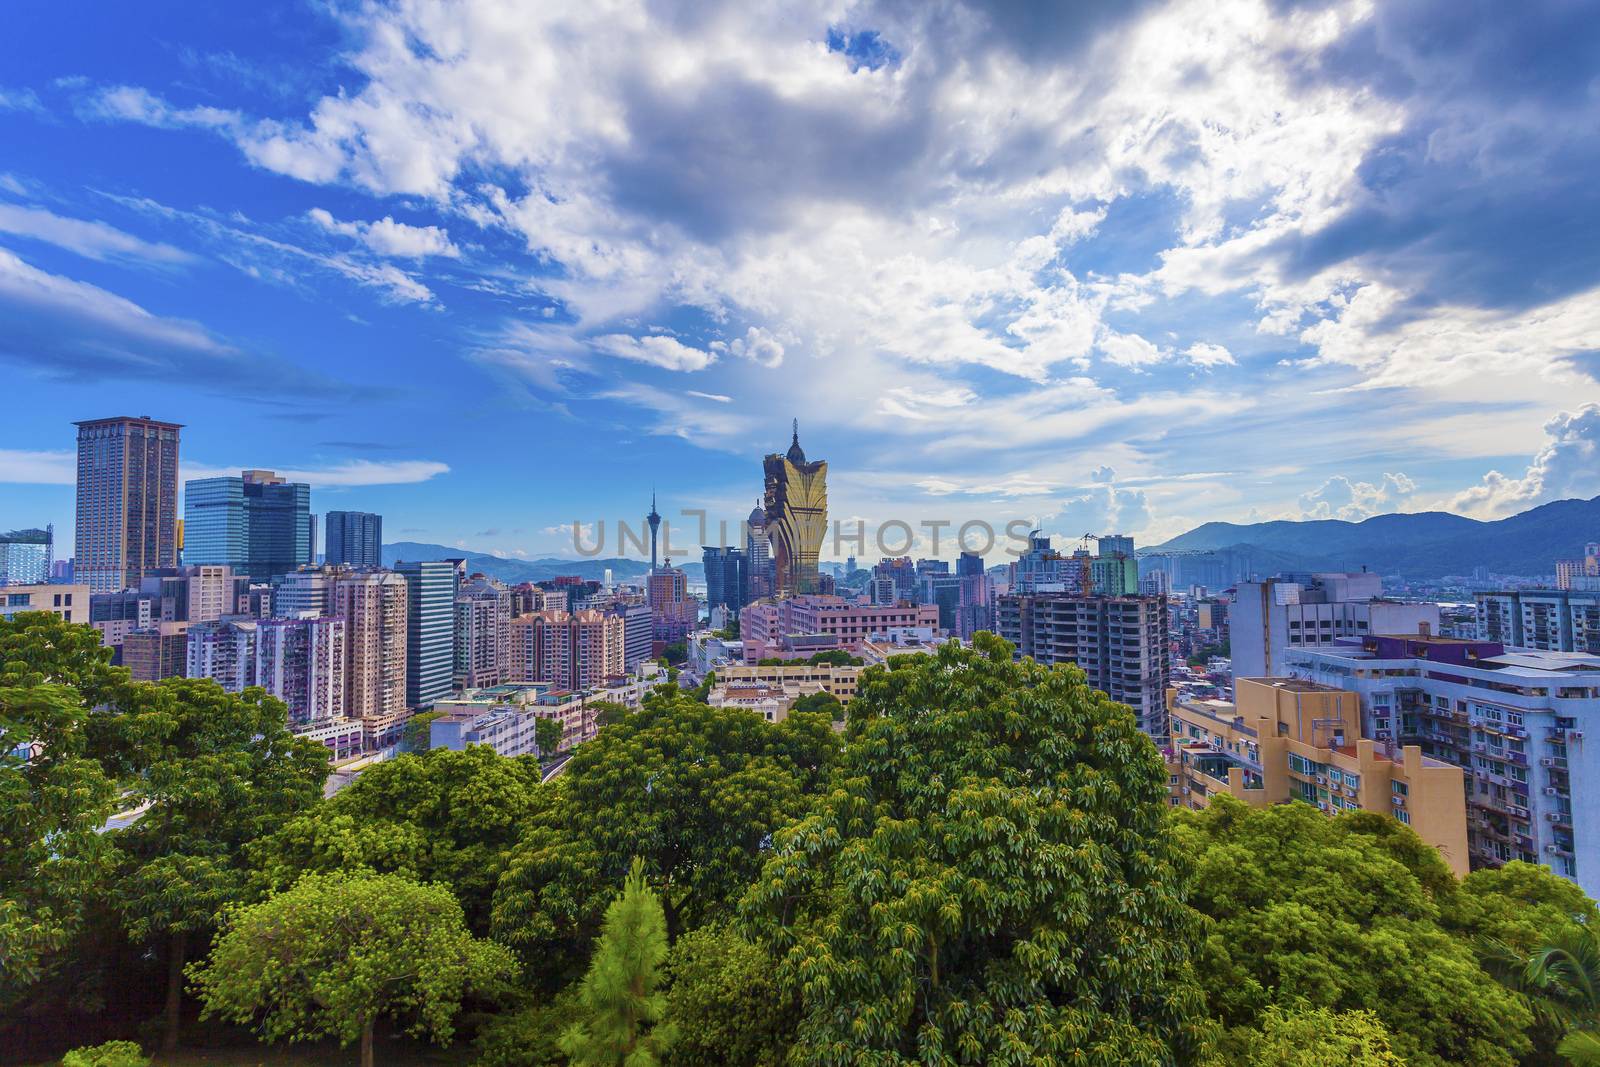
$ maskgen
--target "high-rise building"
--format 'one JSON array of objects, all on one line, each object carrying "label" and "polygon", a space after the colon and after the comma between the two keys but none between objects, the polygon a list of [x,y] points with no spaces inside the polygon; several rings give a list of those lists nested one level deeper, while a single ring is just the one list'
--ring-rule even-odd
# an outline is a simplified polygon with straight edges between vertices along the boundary
[{"label": "high-rise building", "polygon": [[190,624],[184,621],[157,621],[147,628],[129,632],[122,642],[121,665],[128,668],[134,681],[157,681],[164,678],[184,676],[187,662],[187,631]]},{"label": "high-rise building", "polygon": [[204,565],[157,569],[148,572],[138,584],[138,594],[151,598],[153,618],[157,621],[210,622],[241,612],[241,601],[248,603],[249,578],[235,573],[227,565]]},{"label": "high-rise building", "polygon": [[1478,639],[1500,642],[1510,647],[1556,652],[1587,652],[1600,654],[1600,590],[1523,589],[1508,591],[1475,593]]},{"label": "high-rise building", "polygon": [[995,627],[994,612],[995,601],[993,582],[985,568],[983,559],[977,552],[963,551],[957,561],[957,574],[959,593],[954,631],[959,638],[968,640],[979,631],[993,631]]},{"label": "high-rise building", "polygon": [[759,500],[747,519],[745,530],[746,580],[746,603],[753,602],[773,595],[774,586],[773,564],[770,539],[767,532],[765,513]]},{"label": "high-rise building", "polygon": [[773,595],[781,597],[816,593],[819,585],[818,560],[822,541],[827,529],[826,461],[808,461],[798,439],[798,426],[796,421],[792,442],[786,454],[769,454],[764,461],[765,485],[764,505],[766,534],[770,540],[775,580]]},{"label": "high-rise building", "polygon": [[379,514],[351,511],[329,511],[325,517],[325,563],[333,565],[341,564],[356,568],[377,568],[382,566],[382,518]]},{"label": "high-rise building", "polygon": [[460,585],[455,597],[454,668],[455,686],[462,688],[482,688],[500,684],[506,677],[508,666],[509,623],[511,618],[511,594],[503,584],[480,574],[475,574]]},{"label": "high-rise building", "polygon": [[331,593],[335,579],[343,572],[331,567],[304,569],[273,577],[270,605],[273,616],[289,618],[330,614],[332,605]]},{"label": "high-rise building", "polygon": [[148,628],[160,619],[158,598],[151,594],[130,590],[120,592],[95,594],[90,597],[89,623],[101,633],[101,642],[104,647],[120,648],[126,635],[133,630]]},{"label": "high-rise building", "polygon": [[332,617],[263,620],[256,625],[254,681],[287,705],[290,724],[299,725],[344,717],[346,689],[345,676],[346,654],[344,643],[346,629],[344,620]]},{"label": "high-rise building", "polygon": [[858,651],[867,640],[910,634],[931,637],[939,628],[938,607],[901,602],[884,605],[859,604],[833,595],[806,595],[748,607],[741,615],[741,636],[747,661],[795,652],[798,638],[806,638],[799,644],[809,644],[811,639],[826,639],[826,647]]},{"label": "high-rise building", "polygon": [[1291,649],[1284,653],[1286,675],[1357,693],[1361,698],[1364,735],[1381,742],[1418,746],[1425,757],[1463,768],[1469,856],[1473,867],[1493,866],[1513,860],[1549,865],[1556,873],[1575,880],[1589,895],[1600,893],[1600,741],[1590,758],[1585,733],[1600,728],[1600,656],[1582,653],[1511,650],[1496,642],[1437,637],[1430,632],[1391,635],[1377,634],[1323,646]]},{"label": "high-rise building", "polygon": [[513,681],[546,682],[558,689],[577,690],[599,687],[608,679],[624,674],[624,619],[619,616],[595,609],[575,612],[550,611],[521,616],[513,620],[510,629],[510,676]]},{"label": "high-rise building", "polygon": [[1136,596],[1109,597],[1045,592],[1030,594],[1009,594],[998,597],[998,633],[1014,645],[1016,658],[1029,657],[1042,664],[1074,663],[1084,671],[1090,686],[1131,707],[1140,728],[1159,744],[1165,744],[1168,737],[1165,691],[1171,673],[1167,645],[1168,610],[1165,598]]},{"label": "high-rise building", "polygon": [[76,500],[75,578],[95,592],[111,592],[137,586],[148,569],[176,567],[178,546],[177,486],[180,424],[162,422],[145,416],[78,421]]},{"label": "high-rise building", "polygon": [[647,576],[647,598],[652,612],[654,644],[662,646],[684,640],[698,622],[699,602],[687,593],[687,575],[681,568],[661,567]]},{"label": "high-rise building", "polygon": [[706,600],[708,608],[723,607],[735,613],[746,604],[745,594],[747,583],[747,557],[742,549],[718,546],[704,546],[703,551],[703,563],[706,585]]},{"label": "high-rise building", "polygon": [[344,620],[346,628],[345,712],[349,717],[370,718],[400,714],[407,708],[406,683],[408,606],[408,589],[405,577],[390,571],[339,574],[331,589],[332,614]]},{"label": "high-rise building", "polygon": [[239,572],[261,580],[313,563],[314,519],[310,510],[310,488],[306,483],[290,483],[268,470],[244,470],[240,476],[196,479],[185,482],[184,531],[184,560],[191,564],[227,564]]},{"label": "high-rise building", "polygon": [[53,554],[53,525],[40,529],[24,529],[0,533],[0,586],[49,583],[52,578]]},{"label": "high-rise building", "polygon": [[1029,533],[1029,547],[1010,565],[1009,594],[1026,594],[1038,592],[1074,593],[1079,591],[1077,582],[1078,566],[1073,560],[1053,548],[1051,538],[1036,530]]},{"label": "high-rise building", "polygon": [[407,639],[406,704],[413,708],[424,708],[451,695],[454,670],[455,597],[458,575],[456,563],[446,560],[397,563],[395,569],[405,579],[408,589],[407,614]]},{"label": "high-rise building", "polygon": [[252,621],[217,621],[192,624],[188,629],[186,652],[186,676],[190,678],[211,678],[229,692],[240,692],[245,688],[256,685],[256,652],[257,624]]},{"label": "high-rise building", "polygon": [[1288,574],[1261,581],[1240,582],[1229,612],[1229,630],[1233,668],[1236,677],[1269,677],[1282,675],[1282,655],[1287,649],[1328,644],[1342,637],[1361,637],[1371,633],[1409,633],[1425,626],[1437,633],[1440,621],[1438,604],[1404,603],[1383,598],[1379,575],[1362,571]]},{"label": "high-rise building", "polygon": [[915,602],[918,594],[916,568],[910,557],[882,558],[872,569],[874,578],[887,578],[893,583],[894,599]]}]

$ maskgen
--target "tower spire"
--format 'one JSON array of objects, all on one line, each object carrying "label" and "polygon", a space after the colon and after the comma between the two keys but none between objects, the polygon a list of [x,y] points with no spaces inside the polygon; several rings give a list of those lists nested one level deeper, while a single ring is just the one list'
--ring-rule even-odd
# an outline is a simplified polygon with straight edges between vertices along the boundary
[{"label": "tower spire", "polygon": [[797,417],[793,419],[793,433],[792,442],[796,445],[798,445],[798,420]]},{"label": "tower spire", "polygon": [[657,511],[656,502],[656,491],[652,486],[652,494],[651,509],[647,517],[651,533],[651,574],[655,573],[658,568],[658,549],[657,544],[659,527],[661,522],[661,517]]}]

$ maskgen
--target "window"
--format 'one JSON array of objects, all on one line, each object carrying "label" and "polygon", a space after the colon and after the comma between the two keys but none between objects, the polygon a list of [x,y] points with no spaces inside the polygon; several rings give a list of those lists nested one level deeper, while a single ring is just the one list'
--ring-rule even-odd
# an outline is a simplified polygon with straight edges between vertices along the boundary
[{"label": "window", "polygon": [[1396,808],[1393,813],[1396,818],[1402,823],[1408,825],[1411,823],[1409,812],[1402,808]]},{"label": "window", "polygon": [[1393,794],[1404,796],[1408,794],[1408,784],[1399,780],[1391,780],[1391,790]]}]

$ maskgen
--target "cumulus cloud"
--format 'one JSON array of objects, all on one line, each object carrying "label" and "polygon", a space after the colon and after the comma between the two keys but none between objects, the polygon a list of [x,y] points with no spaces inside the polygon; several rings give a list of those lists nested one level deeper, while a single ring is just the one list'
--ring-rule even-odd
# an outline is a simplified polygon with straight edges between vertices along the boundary
[{"label": "cumulus cloud", "polygon": [[1546,443],[1520,477],[1507,476],[1496,470],[1489,471],[1479,484],[1464,491],[1451,500],[1450,509],[1485,518],[1497,518],[1516,513],[1537,505],[1565,498],[1589,498],[1600,494],[1600,404],[1588,403],[1574,412],[1561,412],[1545,424]]},{"label": "cumulus cloud", "polygon": [[772,333],[760,327],[750,326],[744,337],[737,338],[730,342],[713,342],[710,347],[715,350],[726,351],[764,367],[777,367],[784,361],[785,345]]},{"label": "cumulus cloud", "polygon": [[1301,517],[1305,519],[1336,519],[1359,521],[1377,514],[1400,510],[1416,491],[1416,483],[1403,473],[1385,473],[1378,483],[1352,481],[1342,475],[1333,476],[1317,488],[1299,496]]},{"label": "cumulus cloud", "polygon": [[1225,365],[1236,365],[1236,360],[1228,349],[1220,345],[1202,342],[1196,342],[1183,351],[1183,355],[1196,366],[1207,368]]},{"label": "cumulus cloud", "polygon": [[21,484],[75,485],[76,475],[76,453],[71,451],[36,451],[0,449],[0,483]]},{"label": "cumulus cloud", "polygon": [[338,220],[323,208],[312,208],[307,215],[316,225],[329,232],[352,238],[379,255],[418,259],[430,256],[458,257],[460,253],[444,229],[436,226],[415,226],[398,222],[388,216],[374,222]]}]

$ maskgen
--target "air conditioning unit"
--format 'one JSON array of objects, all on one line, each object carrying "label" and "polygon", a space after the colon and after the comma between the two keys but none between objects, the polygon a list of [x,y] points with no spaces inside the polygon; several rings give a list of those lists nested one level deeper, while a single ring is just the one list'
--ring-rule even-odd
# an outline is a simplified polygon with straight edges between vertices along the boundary
[{"label": "air conditioning unit", "polygon": [[1318,807],[1322,812],[1327,813],[1331,812],[1331,808],[1329,804],[1319,802]]},{"label": "air conditioning unit", "polygon": [[1394,806],[1404,807],[1406,799],[1404,795],[1398,794],[1392,794],[1392,802]]},{"label": "air conditioning unit", "polygon": [[1560,850],[1558,846],[1554,844],[1548,844],[1544,847],[1546,852],[1552,854],[1557,854]]},{"label": "air conditioning unit", "polygon": [[1547,820],[1553,823],[1557,823],[1563,821],[1570,817],[1564,815],[1559,812],[1554,811],[1546,813]]},{"label": "air conditioning unit", "polygon": [[1557,765],[1555,757],[1543,757],[1538,761],[1542,767],[1549,768],[1555,767]]},{"label": "air conditioning unit", "polygon": [[1471,727],[1483,727],[1483,719],[1474,717],[1473,718],[1469,718],[1468,723]]},{"label": "air conditioning unit", "polygon": [[1544,794],[1548,796],[1558,796],[1560,791],[1556,788],[1551,786],[1546,786],[1543,790]]},{"label": "air conditioning unit", "polygon": [[1480,753],[1484,753],[1487,751],[1487,747],[1485,743],[1476,743],[1472,746],[1474,751]]},{"label": "air conditioning unit", "polygon": [[1320,774],[1315,776],[1316,783],[1320,785],[1328,785],[1328,777]]}]

